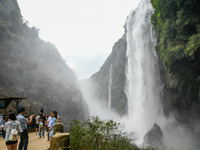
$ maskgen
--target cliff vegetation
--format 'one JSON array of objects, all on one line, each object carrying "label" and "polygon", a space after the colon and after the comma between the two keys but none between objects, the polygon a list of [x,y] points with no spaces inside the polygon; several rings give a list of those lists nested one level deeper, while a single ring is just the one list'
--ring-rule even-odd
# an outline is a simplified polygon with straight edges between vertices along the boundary
[{"label": "cliff vegetation", "polygon": [[199,118],[200,110],[200,8],[200,1],[198,0],[151,0],[152,4],[155,9],[155,13],[153,14],[151,19],[154,27],[157,33],[157,39],[158,43],[156,49],[159,55],[162,65],[160,65],[162,79],[165,86],[164,91],[163,105],[165,109],[166,114],[172,111],[177,112],[178,118],[183,121],[183,120]]}]

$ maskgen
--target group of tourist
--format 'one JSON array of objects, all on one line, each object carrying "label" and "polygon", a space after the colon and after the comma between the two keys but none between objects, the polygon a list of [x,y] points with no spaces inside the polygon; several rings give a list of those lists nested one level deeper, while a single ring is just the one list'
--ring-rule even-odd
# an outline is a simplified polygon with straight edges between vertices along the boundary
[{"label": "group of tourist", "polygon": [[[57,112],[55,111],[51,112],[50,116],[46,115],[48,114],[44,115],[40,110],[40,114],[37,114],[36,118],[35,116],[36,130],[35,128],[36,136],[38,132],[39,138],[43,137],[44,139],[44,131],[46,130],[48,136],[47,138],[48,142],[53,135],[53,130],[52,126],[54,126],[56,118],[57,118]],[[42,107],[41,110],[43,111]]]},{"label": "group of tourist", "polygon": [[27,150],[28,146],[28,141],[29,143],[28,137],[28,130],[27,126],[34,122],[35,120],[36,126],[36,135],[39,129],[39,138],[44,137],[44,131],[46,128],[48,135],[48,140],[51,140],[51,138],[53,135],[54,128],[56,117],[57,119],[57,112],[55,111],[51,112],[50,116],[44,115],[43,109],[41,109],[39,114],[36,116],[33,114],[31,115],[27,118],[25,118],[25,108],[20,106],[18,109],[18,111],[19,115],[16,116],[14,112],[9,113],[8,117],[8,121],[5,123],[3,128],[5,132],[5,139],[6,145],[8,150],[17,150],[18,137],[19,138],[20,136],[20,142],[18,148],[18,150],[23,150],[21,149]]}]

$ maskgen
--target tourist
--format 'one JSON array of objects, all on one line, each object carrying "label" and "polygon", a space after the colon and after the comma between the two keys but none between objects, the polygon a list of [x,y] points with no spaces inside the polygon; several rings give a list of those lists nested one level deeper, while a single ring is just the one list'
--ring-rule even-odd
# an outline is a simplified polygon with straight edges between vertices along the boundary
[{"label": "tourist", "polygon": [[[2,122],[3,128],[5,127],[5,123],[8,121],[8,117],[7,119],[6,115],[3,116],[3,121]],[[5,140],[5,134],[7,133],[3,130],[2,131],[2,135]]]},{"label": "tourist", "polygon": [[52,133],[54,133],[54,129],[55,121],[57,118],[57,112],[55,111],[54,110],[51,114],[52,120],[50,121],[49,128],[50,134],[49,132],[49,137],[50,141],[51,139],[54,134]]},{"label": "tourist", "polygon": [[36,114],[32,113],[32,117],[31,128],[35,128],[36,123],[35,119],[35,115]]},{"label": "tourist", "polygon": [[[39,121],[40,119],[39,130],[39,138],[41,138],[41,136],[44,137],[44,128],[46,119],[44,115],[42,114],[40,114],[40,117]],[[41,134],[42,131],[42,136]]]},{"label": "tourist", "polygon": [[[47,122],[48,116],[49,115],[45,114],[45,120],[46,118],[45,123],[45,130],[48,130],[47,127]],[[48,132],[49,131],[47,131],[47,132]]]},{"label": "tourist", "polygon": [[29,117],[30,119],[28,122],[27,120],[24,116],[25,112],[25,108],[21,107],[19,107],[18,110],[19,114],[20,113],[17,117],[18,122],[19,121],[21,129],[24,130],[19,134],[20,136],[20,141],[18,150],[22,150],[24,147],[24,150],[27,150],[28,146],[28,134],[27,125],[30,125],[32,121],[33,116],[32,115]]},{"label": "tourist", "polygon": [[43,108],[40,109],[40,114],[43,114],[44,112]]},{"label": "tourist", "polygon": [[[14,113],[10,113],[8,118],[8,122],[6,124],[5,122],[4,131],[6,131],[6,135],[5,139],[7,147],[8,150],[17,150],[17,148],[18,138],[13,136],[9,136],[12,134],[11,131],[11,130],[16,129],[18,133],[15,134],[17,134],[23,131],[22,130],[20,127],[20,124],[17,120],[16,122],[16,117]],[[17,136],[19,135],[14,135]]]},{"label": "tourist", "polygon": [[45,114],[46,122],[45,120],[45,124],[46,136],[48,133],[48,126],[47,119],[48,121],[48,116],[49,115]]},{"label": "tourist", "polygon": [[51,115],[50,115],[47,120],[47,129],[48,135],[47,139],[49,142],[49,132],[50,122],[52,119]]},{"label": "tourist", "polygon": [[0,115],[0,132],[2,136],[3,125],[2,121],[3,123],[3,116]]},{"label": "tourist", "polygon": [[39,122],[40,116],[38,113],[36,117],[35,116],[36,127],[35,132],[36,130],[36,136],[38,131],[39,133],[39,126],[40,120]]}]

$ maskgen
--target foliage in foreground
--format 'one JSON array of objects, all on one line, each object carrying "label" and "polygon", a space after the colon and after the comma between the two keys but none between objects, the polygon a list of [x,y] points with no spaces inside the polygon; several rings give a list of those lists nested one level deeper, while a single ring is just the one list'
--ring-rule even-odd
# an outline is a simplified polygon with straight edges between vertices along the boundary
[{"label": "foliage in foreground", "polygon": [[71,122],[70,138],[70,144],[72,148],[72,150],[138,150],[137,146],[136,146],[132,144],[131,143],[132,140],[125,136],[125,132],[123,132],[123,126],[119,123],[117,123],[112,120],[102,120],[98,117],[92,117],[85,122],[81,122],[77,120],[75,120]]}]

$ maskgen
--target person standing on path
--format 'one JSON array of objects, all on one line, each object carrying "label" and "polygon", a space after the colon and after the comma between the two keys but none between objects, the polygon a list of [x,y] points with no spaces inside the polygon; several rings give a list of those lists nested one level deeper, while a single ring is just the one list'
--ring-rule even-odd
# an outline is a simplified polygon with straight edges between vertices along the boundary
[{"label": "person standing on path", "polygon": [[21,129],[24,131],[19,134],[20,136],[20,141],[19,145],[18,150],[22,150],[24,147],[24,150],[27,150],[28,146],[28,134],[27,125],[30,125],[32,121],[33,116],[31,114],[30,119],[28,122],[27,120],[24,116],[25,112],[25,108],[21,107],[18,108],[19,114],[17,117],[17,121],[19,121]]},{"label": "person standing on path", "polygon": [[49,132],[50,122],[52,119],[51,115],[50,115],[47,120],[47,126],[48,134],[47,141],[49,141]]},{"label": "person standing on path", "polygon": [[36,124],[35,118],[35,114],[33,112],[32,114],[33,118],[31,124],[31,128],[35,128]]},{"label": "person standing on path", "polygon": [[54,129],[55,121],[57,118],[57,112],[55,111],[54,110],[51,114],[52,120],[50,122],[49,129],[50,133],[49,134],[50,140],[51,142],[51,138],[52,138],[54,134],[52,133],[54,133]]},{"label": "person standing on path", "polygon": [[16,117],[14,113],[10,113],[8,119],[9,119],[7,123],[5,123],[4,131],[6,131],[6,135],[5,137],[6,145],[8,150],[17,150],[17,147],[18,139],[10,139],[10,136],[12,129],[16,129],[18,133],[22,132],[22,129],[20,128],[20,124],[17,120],[16,122]]},{"label": "person standing on path", "polygon": [[36,127],[35,132],[36,130],[36,136],[38,131],[39,133],[39,126],[40,120],[39,122],[40,116],[38,113],[37,116],[35,118],[36,123]]},{"label": "person standing on path", "polygon": [[[5,123],[8,121],[8,117],[7,119],[6,115],[3,116],[3,122],[2,120],[3,127],[5,127]],[[5,135],[6,133],[3,129],[2,131],[2,135],[5,140]]]},{"label": "person standing on path", "polygon": [[[46,121],[46,117],[43,114],[40,114],[40,119],[39,120],[40,120],[40,124],[39,124],[39,138],[41,138],[41,136],[44,137],[44,127],[45,127],[45,121]],[[43,132],[41,133],[41,132]],[[42,135],[41,134],[42,134]]]}]

